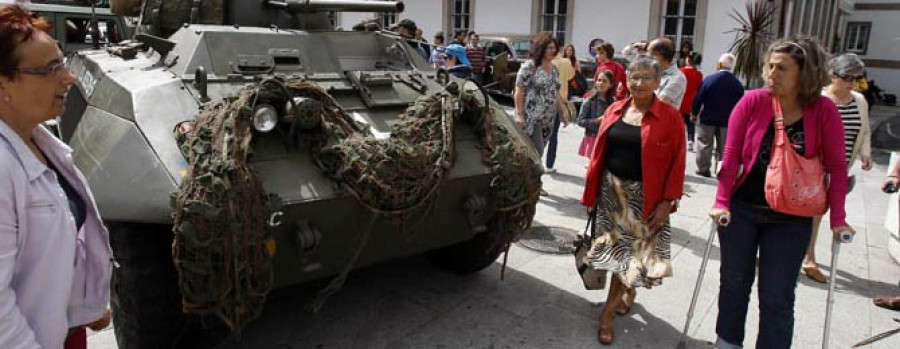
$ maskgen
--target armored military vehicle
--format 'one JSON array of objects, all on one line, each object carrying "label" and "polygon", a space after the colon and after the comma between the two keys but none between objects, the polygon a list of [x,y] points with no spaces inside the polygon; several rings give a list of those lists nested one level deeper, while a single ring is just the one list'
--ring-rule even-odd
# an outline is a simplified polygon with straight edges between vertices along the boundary
[{"label": "armored military vehicle", "polygon": [[401,256],[421,254],[454,273],[473,273],[492,264],[518,233],[530,225],[540,189],[540,159],[505,112],[472,82],[460,80],[434,69],[401,37],[389,32],[336,32],[330,19],[334,12],[400,12],[404,3],[393,1],[309,0],[149,1],[134,7],[150,30],[107,50],[80,51],[68,62],[79,83],[67,97],[67,111],[60,121],[60,137],[73,147],[75,161],[87,178],[109,231],[116,262],[113,274],[112,303],[117,340],[121,348],[169,348],[176,340],[188,313],[216,314],[236,331],[256,316],[270,289],[335,276],[324,296],[339,288],[350,269]]},{"label": "armored military vehicle", "polygon": [[76,1],[33,1],[27,2],[20,0],[0,0],[0,5],[15,4],[20,4],[36,15],[47,19],[52,27],[51,36],[58,41],[65,54],[69,55],[79,50],[87,49],[94,46],[94,38],[91,34],[91,19],[95,18],[97,22],[97,44],[103,47],[120,41],[130,36],[130,30],[122,17],[112,14],[108,7],[99,7],[92,9],[88,0]]}]

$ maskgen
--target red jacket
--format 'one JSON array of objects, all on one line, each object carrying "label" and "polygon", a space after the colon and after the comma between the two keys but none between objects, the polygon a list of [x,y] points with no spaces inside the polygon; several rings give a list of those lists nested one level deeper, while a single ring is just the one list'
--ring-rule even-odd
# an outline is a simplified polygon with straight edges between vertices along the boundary
[{"label": "red jacket", "polygon": [[680,69],[680,70],[685,76],[687,80],[687,84],[684,96],[680,108],[680,112],[683,114],[690,114],[692,111],[692,103],[702,83],[703,75],[700,71],[693,67],[686,66]]},{"label": "red jacket", "polygon": [[595,82],[601,71],[608,70],[613,73],[614,79],[612,88],[616,91],[615,96],[617,100],[623,100],[627,98],[629,91],[628,92],[626,73],[625,68],[617,62],[610,60],[603,63],[600,63],[595,71],[594,80]]},{"label": "red jacket", "polygon": [[[645,218],[649,216],[657,205],[663,200],[677,200],[682,197],[685,174],[686,144],[684,121],[677,110],[654,97],[651,107],[643,116],[641,128],[641,163],[644,201],[642,210]],[[605,171],[604,158],[607,138],[610,127],[621,118],[633,99],[629,99],[613,103],[605,112],[600,128],[587,172],[585,188],[581,203],[586,206],[593,207],[600,192],[602,176]]]}]

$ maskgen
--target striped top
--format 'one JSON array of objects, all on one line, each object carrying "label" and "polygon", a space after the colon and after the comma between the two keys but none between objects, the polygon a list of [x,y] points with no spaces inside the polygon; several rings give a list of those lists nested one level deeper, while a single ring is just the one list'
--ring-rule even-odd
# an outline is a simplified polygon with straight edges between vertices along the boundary
[{"label": "striped top", "polygon": [[852,156],[853,149],[862,127],[860,112],[855,100],[851,100],[848,104],[838,105],[838,109],[841,115],[845,133],[845,151],[847,162],[849,163]]}]

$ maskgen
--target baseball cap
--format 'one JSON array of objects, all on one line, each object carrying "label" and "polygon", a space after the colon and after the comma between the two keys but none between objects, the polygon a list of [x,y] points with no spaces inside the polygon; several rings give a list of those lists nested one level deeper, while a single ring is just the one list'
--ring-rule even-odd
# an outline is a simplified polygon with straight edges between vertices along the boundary
[{"label": "baseball cap", "polygon": [[452,56],[456,57],[459,62],[464,65],[471,65],[466,55],[466,48],[459,44],[451,44],[446,47],[444,54],[446,56]]}]

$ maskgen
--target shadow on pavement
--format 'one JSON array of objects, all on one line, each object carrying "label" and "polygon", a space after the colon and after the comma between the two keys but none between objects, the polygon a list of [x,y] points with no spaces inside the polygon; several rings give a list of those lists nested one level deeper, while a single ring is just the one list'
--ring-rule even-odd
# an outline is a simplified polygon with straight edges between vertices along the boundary
[{"label": "shadow on pavement", "polygon": [[[479,273],[463,276],[448,273],[433,266],[422,257],[411,257],[355,271],[344,288],[331,298],[320,313],[312,314],[305,306],[324,282],[277,290],[271,294],[262,316],[247,327],[239,341],[220,325],[186,335],[178,347],[187,348],[585,348],[599,347],[596,337],[597,318],[603,306],[517,270],[508,269],[506,281],[499,280],[499,262]],[[616,318],[616,348],[652,348],[675,347],[681,332],[637,303],[630,316]],[[692,340],[688,343],[691,348],[710,347],[709,342]],[[666,292],[655,289],[643,292]]]}]

